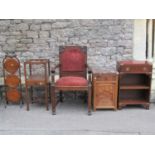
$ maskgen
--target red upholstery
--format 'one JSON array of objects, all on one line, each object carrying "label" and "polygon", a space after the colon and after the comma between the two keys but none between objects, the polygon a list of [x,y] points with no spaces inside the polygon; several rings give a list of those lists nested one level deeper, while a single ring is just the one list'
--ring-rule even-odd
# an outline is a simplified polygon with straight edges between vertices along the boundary
[{"label": "red upholstery", "polygon": [[77,46],[78,47],[74,47],[70,46],[71,47],[65,47],[61,53],[60,52],[60,57],[61,71],[85,71],[86,57],[86,56],[85,52],[81,51],[82,50],[81,48]]},{"label": "red upholstery", "polygon": [[87,86],[88,82],[85,78],[81,77],[67,76],[63,77],[62,77],[56,81],[56,86]]}]

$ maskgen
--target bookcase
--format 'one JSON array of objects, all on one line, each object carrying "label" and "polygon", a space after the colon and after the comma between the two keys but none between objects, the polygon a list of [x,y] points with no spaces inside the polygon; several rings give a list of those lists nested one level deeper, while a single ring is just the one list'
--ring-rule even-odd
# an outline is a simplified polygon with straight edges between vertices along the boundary
[{"label": "bookcase", "polygon": [[142,105],[144,108],[149,109],[149,104],[150,92],[151,84],[152,68],[152,64],[146,61],[137,61],[131,60],[133,61],[119,61],[117,64],[117,69],[119,73],[119,87],[118,104],[118,108],[121,109],[126,106],[129,105]]}]

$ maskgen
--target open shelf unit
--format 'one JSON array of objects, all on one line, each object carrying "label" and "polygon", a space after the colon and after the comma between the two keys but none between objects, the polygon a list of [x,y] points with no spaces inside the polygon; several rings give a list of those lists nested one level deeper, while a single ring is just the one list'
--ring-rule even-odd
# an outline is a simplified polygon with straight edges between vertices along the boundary
[{"label": "open shelf unit", "polygon": [[[144,62],[144,64],[142,64],[142,68],[141,69],[139,64],[138,68],[140,70],[136,70],[134,72],[134,67],[137,69],[136,66],[138,64],[137,62],[135,66],[129,63],[127,66],[128,68],[126,73],[126,65],[124,64],[121,66],[121,62],[118,66],[120,66],[122,67],[118,68],[119,72],[120,72],[119,77],[119,89],[118,104],[118,108],[120,109],[128,105],[142,105],[144,108],[149,109],[149,102],[150,94],[151,80],[152,70],[149,70],[151,67],[149,66],[149,69],[147,70],[147,65],[148,65],[151,65],[146,63],[146,67]],[[145,72],[143,70],[144,65],[147,71]],[[129,70],[130,68],[132,71],[131,73]],[[143,72],[140,72],[141,71]]]},{"label": "open shelf unit", "polygon": [[150,77],[148,75],[144,74],[133,74],[129,73],[131,74],[120,74],[120,89],[127,90],[141,90],[146,89],[146,90],[148,89],[149,91],[150,87]]},{"label": "open shelf unit", "polygon": [[124,90],[120,90],[119,93],[119,101],[120,105],[123,104],[131,104],[129,105],[133,104],[137,104],[148,103],[149,101],[149,91],[151,90],[143,89],[138,90],[140,89],[135,90],[137,89],[126,89]]}]

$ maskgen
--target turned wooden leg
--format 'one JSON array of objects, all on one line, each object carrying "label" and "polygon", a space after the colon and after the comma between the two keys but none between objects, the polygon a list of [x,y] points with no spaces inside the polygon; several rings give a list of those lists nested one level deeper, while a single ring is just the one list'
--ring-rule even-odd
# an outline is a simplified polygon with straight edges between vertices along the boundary
[{"label": "turned wooden leg", "polygon": [[49,102],[51,102],[51,86],[49,82],[48,87],[48,94]]},{"label": "turned wooden leg", "polygon": [[96,107],[94,105],[94,109],[93,107],[94,113],[96,111]]},{"label": "turned wooden leg", "polygon": [[63,102],[63,92],[61,90],[59,93],[60,98],[60,102]]},{"label": "turned wooden leg", "polygon": [[52,86],[51,91],[51,98],[52,110],[52,114],[55,115],[56,115],[56,99],[55,86]]},{"label": "turned wooden leg", "polygon": [[29,97],[28,90],[28,86],[26,84],[25,88],[26,98],[27,110],[28,112],[29,110]]},{"label": "turned wooden leg", "polygon": [[31,86],[30,89],[30,94],[31,102],[33,105],[33,86]]},{"label": "turned wooden leg", "polygon": [[87,103],[87,92],[85,92],[84,95],[84,103]]},{"label": "turned wooden leg", "polygon": [[123,109],[123,107],[127,106],[125,105],[118,105],[118,109],[121,110]]},{"label": "turned wooden leg", "polygon": [[46,83],[45,88],[45,98],[46,110],[49,110],[48,101],[48,85]]},{"label": "turned wooden leg", "polygon": [[7,108],[7,106],[9,103],[6,97],[5,108]]},{"label": "turned wooden leg", "polygon": [[91,115],[91,86],[88,86],[88,115]]},{"label": "turned wooden leg", "polygon": [[149,104],[144,104],[143,107],[147,110],[149,110]]},{"label": "turned wooden leg", "polygon": [[118,108],[119,110],[123,110],[121,109],[124,107],[120,106]]},{"label": "turned wooden leg", "polygon": [[77,100],[77,91],[75,91],[74,94],[74,100]]},{"label": "turned wooden leg", "polygon": [[117,111],[117,108],[114,108],[114,111]]}]

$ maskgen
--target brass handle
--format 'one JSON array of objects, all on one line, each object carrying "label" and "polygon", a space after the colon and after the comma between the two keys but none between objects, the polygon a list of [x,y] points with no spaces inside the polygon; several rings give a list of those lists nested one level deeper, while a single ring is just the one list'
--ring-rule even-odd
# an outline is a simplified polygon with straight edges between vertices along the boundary
[{"label": "brass handle", "polygon": [[145,67],[142,69],[145,71],[148,69]]},{"label": "brass handle", "polygon": [[42,82],[40,82],[39,85],[42,85]]},{"label": "brass handle", "polygon": [[126,67],[126,71],[130,71],[130,67]]}]

